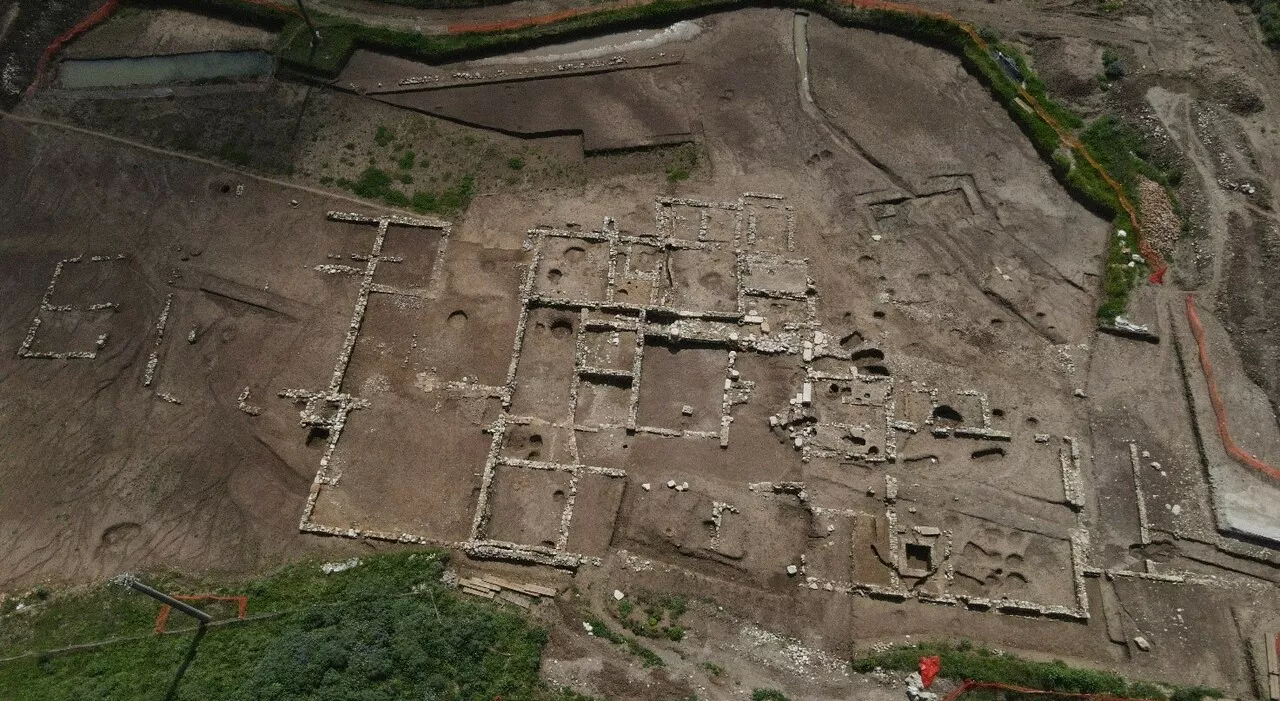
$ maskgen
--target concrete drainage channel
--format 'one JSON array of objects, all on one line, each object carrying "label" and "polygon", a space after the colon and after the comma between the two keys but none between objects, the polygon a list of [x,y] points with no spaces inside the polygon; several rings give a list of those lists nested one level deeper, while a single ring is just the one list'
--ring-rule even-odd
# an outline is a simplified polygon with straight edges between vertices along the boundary
[{"label": "concrete drainage channel", "polygon": [[224,79],[239,79],[267,77],[273,73],[275,62],[270,54],[260,51],[209,51],[174,55],[127,58],[65,60],[58,67],[59,82],[62,87],[71,89],[113,87],[147,86]]}]

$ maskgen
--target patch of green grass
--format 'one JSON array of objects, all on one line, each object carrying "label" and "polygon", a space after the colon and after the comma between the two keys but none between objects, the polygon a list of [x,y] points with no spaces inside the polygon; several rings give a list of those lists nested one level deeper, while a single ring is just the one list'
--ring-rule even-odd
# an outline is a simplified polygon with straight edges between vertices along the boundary
[{"label": "patch of green grass", "polygon": [[1274,49],[1280,48],[1280,0],[1248,0],[1248,4],[1256,16],[1263,36],[1264,42]]},{"label": "patch of green grass", "polygon": [[[1080,189],[1089,191],[1094,199],[1109,202],[1115,215],[1112,229],[1123,229],[1131,234],[1127,239],[1121,239],[1113,235],[1109,240],[1101,303],[1096,316],[1104,323],[1112,323],[1116,316],[1124,313],[1132,290],[1146,270],[1144,262],[1136,262],[1131,268],[1132,256],[1137,252],[1133,237],[1134,223],[1122,209],[1113,191],[1093,168],[1078,168],[1073,171],[1074,182]],[[1108,115],[1103,115],[1081,130],[1080,138],[1091,154],[1123,188],[1131,201],[1138,207],[1137,186],[1140,175],[1169,188],[1171,182],[1170,175],[1152,163],[1142,138],[1136,130]]]},{"label": "patch of green grass", "polygon": [[688,179],[699,164],[699,156],[697,148],[694,144],[684,144],[673,151],[665,166],[665,170],[668,182],[677,183]]},{"label": "patch of green grass", "polygon": [[713,677],[719,677],[724,675],[725,671],[723,667],[715,663],[708,661],[702,663],[702,667]]},{"label": "patch of green grass", "polygon": [[370,199],[383,199],[392,187],[392,177],[384,171],[374,166],[370,166],[363,171],[358,180],[353,183],[351,187],[352,191],[358,196]]},{"label": "patch of green grass", "polygon": [[397,161],[398,166],[403,170],[409,170],[413,168],[415,164],[416,154],[412,151],[406,151]]},{"label": "patch of green grass", "polygon": [[1111,176],[1124,186],[1131,197],[1136,196],[1137,176],[1141,175],[1162,184],[1167,182],[1166,174],[1148,161],[1149,156],[1139,132],[1110,115],[1103,115],[1088,124],[1080,133],[1080,139]]},{"label": "patch of green grass", "polygon": [[394,134],[384,126],[379,126],[377,127],[374,138],[375,143],[381,147],[386,147],[395,139]]},{"label": "patch of green grass", "polygon": [[683,639],[686,630],[676,624],[687,609],[687,602],[683,597],[667,594],[654,594],[645,592],[636,596],[636,603],[628,598],[617,602],[615,614],[622,626],[637,636],[657,639],[664,638],[676,642]]},{"label": "patch of green grass", "polygon": [[[504,699],[522,701],[583,699],[568,692],[551,690],[538,680],[538,666],[547,635],[520,616],[487,603],[459,597],[439,583],[445,556],[429,552],[406,552],[371,557],[353,569],[330,575],[321,574],[317,562],[296,563],[260,580],[221,589],[222,593],[242,593],[250,596],[250,615],[278,612],[276,617],[211,627],[200,640],[193,660],[176,692],[175,699],[217,699],[225,701],[352,699],[387,701],[407,698]],[[74,653],[33,656],[0,666],[0,685],[7,697],[56,701],[91,698],[163,698],[192,644],[195,632],[141,638]],[[80,643],[84,634],[106,637],[137,627],[117,606],[94,610],[93,605],[120,595],[154,616],[157,604],[141,595],[103,588],[74,596],[54,596],[35,613],[38,634],[27,642],[41,649],[65,644],[71,627]],[[190,591],[209,591],[211,585],[149,575],[147,580]],[[174,613],[172,627],[188,623]]]},{"label": "patch of green grass", "polygon": [[1124,77],[1127,72],[1122,60],[1118,53],[1109,47],[1103,50],[1102,61],[1104,69],[1103,74],[1107,80],[1112,81],[1118,80]]},{"label": "patch of green grass", "polygon": [[1205,698],[1222,698],[1220,691],[1198,687],[1174,687],[1172,695],[1168,695],[1158,686],[1143,682],[1131,682],[1109,672],[1069,667],[1064,662],[1035,662],[972,645],[966,641],[958,645],[939,643],[926,643],[902,646],[856,659],[851,662],[854,672],[867,673],[877,668],[902,671],[916,671],[921,656],[936,655],[941,658],[941,674],[947,678],[999,683],[1065,693],[1105,694],[1118,697],[1159,699],[1176,698],[1180,701],[1200,701]]},{"label": "patch of green grass", "polygon": [[507,162],[507,166],[512,170],[519,171],[525,167],[525,161],[519,157],[512,157]]},{"label": "patch of green grass", "polygon": [[788,697],[780,691],[774,689],[758,688],[753,690],[751,697],[752,701],[791,701]]},{"label": "patch of green grass", "polygon": [[433,213],[445,215],[452,215],[464,211],[469,205],[474,195],[474,187],[475,177],[470,174],[464,176],[455,184],[436,191],[419,190],[414,193],[410,203],[415,210],[421,213]]},{"label": "patch of green grass", "polygon": [[632,654],[640,658],[644,667],[665,667],[665,662],[656,653],[640,644],[635,638],[624,635],[612,629],[601,620],[594,617],[590,617],[585,620],[592,627],[592,634],[614,644],[623,646]]}]

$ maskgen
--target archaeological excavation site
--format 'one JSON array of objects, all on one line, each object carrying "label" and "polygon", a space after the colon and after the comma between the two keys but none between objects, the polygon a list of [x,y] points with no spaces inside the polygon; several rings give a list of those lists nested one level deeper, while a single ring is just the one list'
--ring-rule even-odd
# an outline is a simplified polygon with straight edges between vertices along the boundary
[{"label": "archaeological excavation site", "polygon": [[1275,183],[1280,175],[1280,2],[1113,0],[1093,2],[625,0],[65,0],[0,0],[0,364],[0,699],[707,700],[923,701],[1280,698],[1280,293]]}]

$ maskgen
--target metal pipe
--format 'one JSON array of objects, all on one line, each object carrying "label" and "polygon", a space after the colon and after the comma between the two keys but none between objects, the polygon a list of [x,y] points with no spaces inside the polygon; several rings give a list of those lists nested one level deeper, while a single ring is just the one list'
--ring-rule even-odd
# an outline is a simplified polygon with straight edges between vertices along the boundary
[{"label": "metal pipe", "polygon": [[320,38],[319,33],[306,10],[301,0],[297,0],[297,4],[301,14],[311,33],[311,44],[313,48]]},{"label": "metal pipe", "polygon": [[117,579],[120,583],[157,600],[181,612],[196,618],[202,626],[212,621],[212,616],[189,604],[159,591],[147,585],[128,575],[124,575]]}]

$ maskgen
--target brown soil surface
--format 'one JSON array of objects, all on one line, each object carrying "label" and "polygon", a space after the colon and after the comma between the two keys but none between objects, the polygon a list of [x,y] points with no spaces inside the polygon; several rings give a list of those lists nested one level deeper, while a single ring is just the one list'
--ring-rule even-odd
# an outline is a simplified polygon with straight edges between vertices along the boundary
[{"label": "brown soil surface", "polygon": [[[1139,288],[1127,316],[1161,337],[1154,345],[1097,334],[1095,315],[1109,225],[1072,200],[992,96],[944,51],[786,11],[755,9],[703,18],[698,38],[667,47],[679,60],[609,73],[364,95],[286,82],[184,87],[164,99],[124,92],[45,91],[0,125],[0,282],[12,303],[0,312],[0,370],[9,400],[1,406],[0,587],[87,580],[153,564],[252,571],[304,551],[347,551],[393,540],[453,547],[459,569],[573,584],[536,613],[551,630],[547,679],[611,699],[738,698],[754,687],[782,687],[794,698],[888,698],[897,680],[850,677],[842,661],[876,643],[966,637],[1027,654],[1248,695],[1256,690],[1257,640],[1276,611],[1277,554],[1265,544],[1266,513],[1252,536],[1228,533],[1271,488],[1251,484],[1220,451],[1176,289]],[[1109,17],[1082,8],[932,3],[1024,43],[1053,90],[1084,111],[1122,110],[1185,167],[1176,195],[1193,233],[1179,239],[1172,203],[1143,201],[1167,225],[1159,242],[1174,249],[1176,285],[1197,288],[1237,439],[1265,459],[1277,460],[1275,295],[1269,295],[1275,129],[1268,108],[1280,89],[1268,71],[1226,82],[1230,68],[1270,60],[1232,5],[1208,3],[1202,31],[1190,9],[1153,1]],[[614,592],[675,594],[689,601],[684,640],[643,639],[669,666],[656,672],[581,626],[588,614],[622,628]],[[478,197],[439,222],[336,223],[326,212],[386,213],[337,189],[373,167],[388,173],[401,194],[446,192],[471,175]],[[380,8],[378,21],[405,23],[530,11],[525,2],[449,14]],[[366,54],[351,79],[390,85],[418,66]],[[1094,75],[1104,47],[1119,52],[1131,72],[1104,93]],[[294,178],[289,185],[163,151],[189,151]],[[45,117],[147,143],[154,150],[30,121]],[[83,51],[131,50],[117,27],[86,40]],[[325,0],[355,14],[375,11],[367,2]],[[92,358],[33,358],[33,354],[96,353]]]}]

